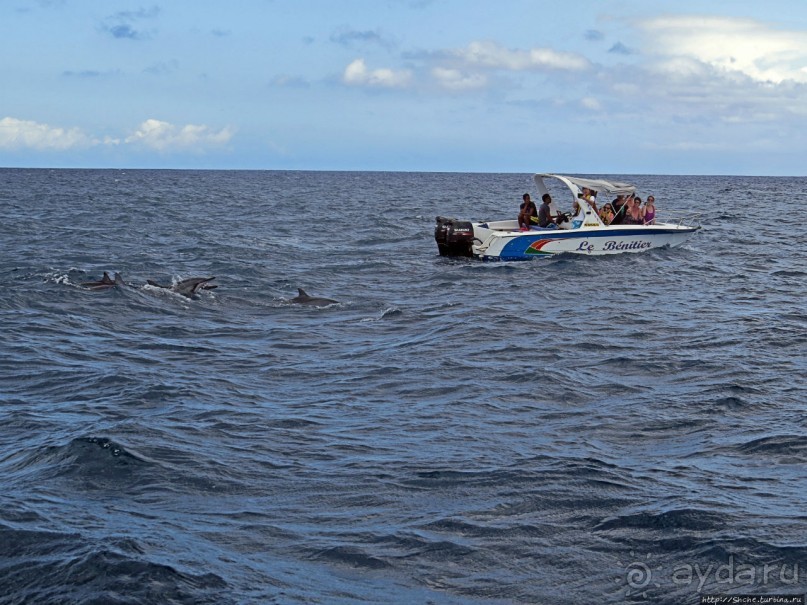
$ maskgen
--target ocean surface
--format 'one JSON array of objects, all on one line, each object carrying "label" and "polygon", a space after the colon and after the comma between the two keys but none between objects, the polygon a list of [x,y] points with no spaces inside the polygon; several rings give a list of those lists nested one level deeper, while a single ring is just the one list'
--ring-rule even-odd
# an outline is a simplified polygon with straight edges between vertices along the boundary
[{"label": "ocean surface", "polygon": [[[807,593],[807,239],[801,221],[807,201],[807,178],[614,176],[655,195],[659,213],[700,211],[703,229],[682,247],[603,257],[563,256],[513,264],[440,258],[432,236],[436,214],[483,220],[515,217],[522,192],[535,190],[525,174],[460,174],[0,169],[0,604],[527,603],[697,603],[702,595]],[[218,287],[192,299],[146,285],[147,278],[166,284],[193,276],[215,276]],[[323,308],[289,304],[299,288],[340,302]],[[81,285],[119,271],[129,286],[93,292]]]}]

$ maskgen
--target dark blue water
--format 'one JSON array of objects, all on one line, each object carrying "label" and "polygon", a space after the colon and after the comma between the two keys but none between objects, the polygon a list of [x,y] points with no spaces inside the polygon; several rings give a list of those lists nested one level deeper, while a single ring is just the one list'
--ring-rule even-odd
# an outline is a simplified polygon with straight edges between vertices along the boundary
[{"label": "dark blue water", "polygon": [[[683,247],[607,257],[564,256],[524,263],[484,263],[440,258],[432,237],[435,214],[481,219],[513,218],[522,192],[530,190],[530,175],[262,172],[4,170],[0,172],[0,346],[0,603],[547,603],[696,602],[700,594],[803,594],[807,588],[807,361],[805,197],[805,178],[625,177],[656,197],[659,212],[701,210],[704,228]],[[142,284],[213,274],[219,287],[192,300]],[[132,287],[92,292],[77,285],[118,270]],[[341,302],[324,308],[289,305],[298,287]]]}]

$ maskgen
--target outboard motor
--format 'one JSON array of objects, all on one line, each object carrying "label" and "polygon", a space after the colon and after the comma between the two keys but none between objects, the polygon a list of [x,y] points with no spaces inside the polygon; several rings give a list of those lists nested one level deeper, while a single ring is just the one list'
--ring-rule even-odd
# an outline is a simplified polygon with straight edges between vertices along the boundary
[{"label": "outboard motor", "polygon": [[473,257],[472,246],[474,235],[472,222],[437,216],[436,220],[435,233],[435,239],[437,243],[439,252],[441,256],[452,256]]}]

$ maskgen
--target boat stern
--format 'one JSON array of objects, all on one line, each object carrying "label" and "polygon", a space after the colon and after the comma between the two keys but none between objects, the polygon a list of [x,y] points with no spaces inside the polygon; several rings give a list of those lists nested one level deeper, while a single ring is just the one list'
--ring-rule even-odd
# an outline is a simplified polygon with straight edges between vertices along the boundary
[{"label": "boat stern", "polygon": [[464,221],[453,218],[449,218],[438,216],[436,222],[434,236],[441,256],[456,257],[473,257],[472,247],[474,239],[474,229],[473,224],[469,221]]}]

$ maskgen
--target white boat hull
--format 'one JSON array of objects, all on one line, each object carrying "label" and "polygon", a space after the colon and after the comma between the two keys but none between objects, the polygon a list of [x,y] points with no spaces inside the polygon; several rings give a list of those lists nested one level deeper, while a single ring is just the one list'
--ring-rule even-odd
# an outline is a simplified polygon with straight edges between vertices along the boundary
[{"label": "white boat hull", "polygon": [[525,231],[492,228],[492,223],[473,223],[474,233],[474,242],[471,248],[472,255],[483,260],[526,260],[566,253],[596,255],[643,252],[654,248],[678,246],[683,243],[699,228],[674,224],[602,226],[598,228],[574,230],[546,229]]}]

